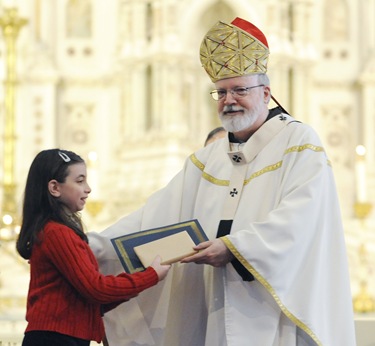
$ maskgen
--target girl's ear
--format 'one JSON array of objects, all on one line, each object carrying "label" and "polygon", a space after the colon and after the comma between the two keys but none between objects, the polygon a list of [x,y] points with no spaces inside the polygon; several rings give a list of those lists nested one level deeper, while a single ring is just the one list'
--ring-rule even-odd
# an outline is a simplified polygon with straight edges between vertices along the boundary
[{"label": "girl's ear", "polygon": [[60,192],[60,186],[57,180],[52,180],[48,182],[48,189],[51,195],[55,197],[60,197],[61,193]]}]

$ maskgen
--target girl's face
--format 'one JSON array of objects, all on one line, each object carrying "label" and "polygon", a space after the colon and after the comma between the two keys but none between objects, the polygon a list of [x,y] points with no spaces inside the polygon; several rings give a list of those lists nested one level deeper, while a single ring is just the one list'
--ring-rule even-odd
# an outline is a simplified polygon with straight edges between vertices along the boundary
[{"label": "girl's face", "polygon": [[56,197],[66,206],[68,210],[74,213],[83,209],[91,189],[86,180],[87,174],[86,167],[85,163],[77,163],[69,166],[68,171],[69,173],[64,183],[60,183],[55,180],[51,180],[49,183],[49,189],[51,194]]}]

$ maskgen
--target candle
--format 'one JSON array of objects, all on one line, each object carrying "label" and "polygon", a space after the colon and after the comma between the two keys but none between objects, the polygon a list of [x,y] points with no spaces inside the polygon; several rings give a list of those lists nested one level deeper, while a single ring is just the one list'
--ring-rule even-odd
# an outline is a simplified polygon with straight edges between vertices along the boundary
[{"label": "candle", "polygon": [[356,148],[356,152],[357,154],[355,166],[356,180],[356,190],[357,202],[367,202],[367,198],[366,169],[366,164],[365,157],[366,149],[363,145],[358,145]]},{"label": "candle", "polygon": [[99,180],[97,166],[97,161],[98,157],[96,152],[93,151],[88,154],[87,181],[91,188],[91,192],[90,195],[91,199],[96,200],[98,199],[98,195],[99,191],[98,186],[99,188]]}]

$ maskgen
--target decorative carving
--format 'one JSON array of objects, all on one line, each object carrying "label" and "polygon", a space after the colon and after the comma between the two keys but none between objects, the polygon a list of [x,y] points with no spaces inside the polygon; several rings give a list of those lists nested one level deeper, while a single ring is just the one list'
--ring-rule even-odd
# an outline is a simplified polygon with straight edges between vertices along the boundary
[{"label": "decorative carving", "polygon": [[348,29],[350,26],[348,22],[349,19],[347,5],[345,0],[326,0],[324,7],[324,27],[323,34],[326,41],[335,42],[339,41],[342,42],[348,40]]},{"label": "decorative carving", "polygon": [[350,128],[350,120],[351,108],[349,105],[341,104],[336,104],[332,105],[326,105],[321,107],[323,124],[321,131],[324,131],[324,138],[329,147],[327,150],[331,159],[336,165],[340,165],[347,169],[351,168],[351,159],[347,152],[350,151],[352,138],[352,132]]},{"label": "decorative carving", "polygon": [[92,5],[90,0],[69,0],[66,6],[66,36],[69,38],[90,38],[92,34]]}]

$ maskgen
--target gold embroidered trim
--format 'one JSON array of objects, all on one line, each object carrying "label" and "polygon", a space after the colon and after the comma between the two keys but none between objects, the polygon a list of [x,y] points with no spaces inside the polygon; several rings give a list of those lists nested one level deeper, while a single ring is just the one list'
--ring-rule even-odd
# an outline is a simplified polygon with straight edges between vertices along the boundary
[{"label": "gold embroidered trim", "polygon": [[[195,166],[202,171],[202,178],[216,185],[223,186],[229,186],[230,182],[229,180],[218,179],[209,174],[204,171],[205,165],[198,160],[194,153],[190,155],[190,159]],[[258,171],[253,173],[249,178],[244,181],[244,186],[248,184],[253,179],[260,176],[265,173],[277,170],[282,166],[282,160],[276,163],[268,166]],[[301,152],[308,149],[317,152],[323,152],[325,151],[323,147],[310,144],[306,144],[304,145],[291,147],[285,150],[284,155],[294,152]],[[331,161],[327,160],[327,164],[331,167]]]},{"label": "gold embroidered trim", "polygon": [[279,161],[278,163],[271,165],[268,166],[252,174],[249,178],[244,181],[244,185],[246,185],[253,179],[265,173],[279,169],[282,165],[282,161]]},{"label": "gold embroidered trim", "polygon": [[308,326],[307,326],[289,311],[283,304],[280,299],[276,294],[272,286],[254,269],[237,250],[228,238],[227,236],[219,238],[225,243],[228,248],[233,254],[248,271],[261,283],[272,296],[280,308],[287,317],[301,329],[311,337],[313,341],[315,341],[318,346],[322,346],[322,344],[318,338]]},{"label": "gold embroidered trim", "polygon": [[286,149],[284,153],[287,154],[293,152],[300,152],[304,150],[308,149],[312,150],[316,152],[324,152],[324,148],[320,146],[316,146],[311,144],[307,144],[299,146],[294,146],[290,148]]},{"label": "gold embroidered trim", "polygon": [[215,178],[214,177],[210,175],[205,172],[203,172],[202,177],[208,181],[216,185],[223,186],[229,186],[230,181],[228,180],[222,180]]},{"label": "gold embroidered trim", "polygon": [[[300,152],[304,150],[308,149],[312,150],[316,152],[325,152],[324,148],[320,146],[316,146],[311,144],[304,144],[306,145],[299,146],[295,146],[287,149],[284,153],[287,154],[293,152]],[[327,165],[330,167],[332,167],[332,163],[328,158],[327,160]]]},{"label": "gold embroidered trim", "polygon": [[[190,158],[194,165],[200,169],[203,173],[202,172],[202,177],[208,181],[214,184],[222,186],[229,186],[230,181],[228,180],[224,180],[218,179],[209,174],[205,172],[204,171],[205,165],[204,165],[199,161],[195,155],[196,154],[191,154]],[[266,167],[252,174],[249,178],[244,181],[244,185],[246,185],[253,179],[263,174],[280,168],[282,164],[282,161],[281,161],[277,163]]]},{"label": "gold embroidered trim", "polygon": [[194,153],[190,155],[190,159],[193,163],[198,168],[202,171],[204,170],[205,166],[205,165],[198,160]]},{"label": "gold embroidered trim", "polygon": [[201,177],[212,183],[216,185],[223,186],[229,186],[230,181],[228,180],[224,180],[218,179],[209,174],[205,172],[204,171],[205,165],[200,162],[195,155],[196,154],[192,154],[190,157],[190,158],[194,165],[200,169],[203,172]]}]

